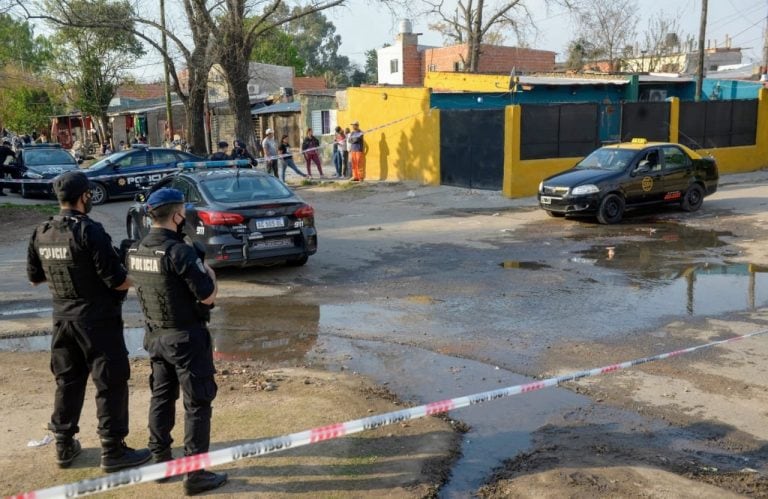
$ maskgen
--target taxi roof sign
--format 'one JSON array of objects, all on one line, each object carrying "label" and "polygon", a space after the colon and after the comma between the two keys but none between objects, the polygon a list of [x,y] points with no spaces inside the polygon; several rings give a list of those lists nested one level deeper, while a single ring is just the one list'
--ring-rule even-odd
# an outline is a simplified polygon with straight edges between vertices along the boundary
[{"label": "taxi roof sign", "polygon": [[648,143],[648,140],[645,138],[633,138],[631,141],[631,143],[636,144],[644,144]]}]

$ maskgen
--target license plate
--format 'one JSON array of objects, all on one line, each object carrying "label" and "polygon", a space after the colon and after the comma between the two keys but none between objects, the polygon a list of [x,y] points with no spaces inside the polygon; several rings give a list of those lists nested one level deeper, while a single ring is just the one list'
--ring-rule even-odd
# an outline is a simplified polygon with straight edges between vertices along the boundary
[{"label": "license plate", "polygon": [[540,199],[541,204],[545,204],[547,205],[551,204],[552,200],[552,198],[548,196],[541,196]]},{"label": "license plate", "polygon": [[285,226],[284,217],[278,217],[274,218],[268,218],[256,220],[256,228],[260,229],[281,228]]},{"label": "license plate", "polygon": [[261,250],[278,248],[291,247],[293,246],[293,242],[292,238],[276,238],[272,239],[262,240],[252,244],[250,247],[253,250]]}]

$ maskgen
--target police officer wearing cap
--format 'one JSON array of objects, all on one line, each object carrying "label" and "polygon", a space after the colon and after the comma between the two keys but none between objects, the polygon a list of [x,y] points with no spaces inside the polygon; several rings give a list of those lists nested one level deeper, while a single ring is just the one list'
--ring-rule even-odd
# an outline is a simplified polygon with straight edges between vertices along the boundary
[{"label": "police officer wearing cap", "polygon": [[99,434],[102,446],[101,469],[111,472],[145,463],[152,457],[147,449],[135,450],[126,446],[124,439],[128,433],[128,382],[130,371],[121,315],[122,302],[131,283],[109,236],[101,225],[86,216],[92,207],[89,180],[81,171],[63,173],[54,180],[54,187],[61,209],[60,213],[37,227],[30,240],[27,261],[27,276],[34,285],[47,281],[53,297],[53,333],[51,345],[51,368],[56,380],[54,409],[49,427],[55,434],[57,463],[62,468],[68,468],[81,451],[81,445],[73,436],[79,432],[79,422],[89,373],[94,382]]},{"label": "police officer wearing cap", "polygon": [[[211,337],[206,325],[217,291],[215,275],[212,269],[200,259],[195,249],[184,242],[185,207],[182,193],[177,189],[161,188],[151,194],[147,201],[147,209],[152,221],[152,227],[144,238],[128,250],[128,268],[135,285],[146,321],[145,349],[149,352],[152,371],[150,381],[152,394],[149,412],[149,446],[155,462],[163,462],[172,459],[171,434],[175,421],[175,403],[181,390],[184,399],[185,419],[184,453],[188,456],[208,452],[210,437],[211,404],[217,394]],[[227,475],[201,470],[187,474],[184,481],[185,492],[190,495],[219,487],[227,481]]]},{"label": "police officer wearing cap", "polygon": [[248,151],[245,144],[242,140],[235,140],[231,157],[232,160],[245,159],[249,160],[253,169],[257,164],[257,160]]}]

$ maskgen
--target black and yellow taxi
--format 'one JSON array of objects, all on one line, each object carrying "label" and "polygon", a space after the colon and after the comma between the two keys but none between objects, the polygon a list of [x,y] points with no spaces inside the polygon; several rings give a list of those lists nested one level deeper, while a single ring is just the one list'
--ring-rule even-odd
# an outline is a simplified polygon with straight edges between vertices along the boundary
[{"label": "black and yellow taxi", "polygon": [[538,187],[538,205],[553,217],[585,215],[596,216],[599,223],[614,224],[622,220],[625,210],[642,206],[672,204],[678,204],[684,211],[696,211],[701,207],[704,197],[717,191],[719,175],[717,164],[713,158],[705,157],[681,144],[660,142],[650,142],[644,139],[634,139],[630,142],[604,146],[594,151],[568,170],[544,179]]}]

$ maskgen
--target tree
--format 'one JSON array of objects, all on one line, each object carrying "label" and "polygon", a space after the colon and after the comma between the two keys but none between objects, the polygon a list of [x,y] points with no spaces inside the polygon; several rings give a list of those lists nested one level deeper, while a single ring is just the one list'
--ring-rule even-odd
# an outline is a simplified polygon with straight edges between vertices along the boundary
[{"label": "tree", "polygon": [[[156,50],[167,64],[172,86],[184,106],[186,117],[186,127],[187,141],[195,153],[204,154],[206,150],[204,129],[205,101],[209,71],[213,63],[214,47],[210,30],[203,17],[210,12],[205,4],[205,0],[180,0],[186,26],[186,31],[180,26],[166,26],[161,22],[152,18],[133,15],[127,18],[113,18],[102,16],[85,18],[77,16],[71,5],[73,0],[58,0],[55,11],[51,12],[43,0],[31,0],[27,3],[19,3],[19,7],[23,10],[28,19],[42,19],[54,25],[81,29],[104,28],[119,32],[127,32],[134,35]],[[173,46],[167,48],[154,37],[163,34],[172,42]],[[176,63],[180,57],[186,66],[181,70],[177,70]],[[137,10],[146,11],[150,9],[141,9],[141,5],[137,3]]]},{"label": "tree", "polygon": [[635,0],[584,0],[576,14],[579,36],[583,39],[592,41],[596,49],[608,59],[610,71],[620,71],[621,61],[621,55],[625,47],[635,39],[638,20],[638,8]]},{"label": "tree", "polygon": [[[252,5],[245,0],[230,0],[215,4],[211,11],[201,11],[201,20],[217,44],[215,58],[221,68],[227,83],[229,105],[235,115],[235,134],[247,143],[255,151],[255,138],[253,131],[248,90],[247,86],[250,78],[249,60],[258,40],[262,37],[286,24],[325,9],[341,4],[345,0],[329,0],[291,11],[287,16],[281,14],[282,0],[270,0],[260,13],[253,15],[248,10]],[[200,3],[206,0],[193,0]],[[298,54],[303,57],[300,49]]]},{"label": "tree", "polygon": [[441,32],[445,40],[452,41],[457,44],[467,43],[468,47],[468,60],[464,63],[468,72],[478,72],[482,44],[489,42],[499,43],[503,39],[503,31],[512,30],[517,34],[519,40],[525,39],[523,35],[526,26],[532,24],[532,20],[523,0],[501,0],[499,4],[489,0],[459,0],[454,10],[453,4],[447,5],[445,0],[422,0],[427,7],[426,14],[436,17],[440,20],[429,27]]},{"label": "tree", "polygon": [[306,63],[299,55],[299,50],[295,43],[293,38],[282,29],[278,28],[267,33],[257,41],[250,56],[250,60],[263,63],[290,66],[294,67],[296,76],[303,76]]},{"label": "tree", "polygon": [[[94,117],[101,137],[105,140],[109,140],[107,109],[119,86],[124,80],[127,71],[133,64],[134,59],[144,54],[143,46],[135,36],[128,31],[103,28],[94,28],[82,29],[51,23],[55,33],[52,39],[56,48],[54,68],[65,84],[71,85],[75,92],[75,106],[84,113]],[[129,19],[133,17],[131,5],[126,1],[112,2],[108,0],[73,0],[68,4],[69,14],[80,19],[96,19],[100,18]],[[62,4],[52,2],[49,8],[53,9]]]},{"label": "tree", "polygon": [[51,57],[51,46],[46,37],[39,35],[35,37],[33,28],[25,21],[18,20],[6,13],[0,13],[0,67],[11,64],[18,65],[23,71],[40,72]]},{"label": "tree", "polygon": [[582,37],[570,42],[568,46],[568,58],[566,63],[566,67],[571,70],[580,71],[590,62],[601,56],[602,52],[590,41]]},{"label": "tree", "polygon": [[35,130],[48,130],[51,116],[57,113],[57,107],[47,90],[43,89],[21,86],[13,89],[3,89],[0,93],[0,115],[4,127],[22,133],[26,133]]},{"label": "tree", "polygon": [[680,71],[682,68],[669,68],[663,67],[662,60],[667,56],[673,53],[679,53],[681,48],[681,35],[679,23],[677,19],[681,17],[680,13],[673,15],[668,15],[662,9],[649,19],[646,30],[643,34],[644,38],[643,46],[647,56],[644,54],[642,58],[642,66],[641,70],[648,71]]},{"label": "tree", "polygon": [[310,6],[296,7],[290,13],[297,18],[288,22],[285,29],[293,37],[301,58],[305,60],[304,74],[319,76],[330,72],[342,83],[347,79],[350,68],[350,62],[348,58],[339,54],[338,51],[341,45],[341,36],[336,33],[336,28],[332,22],[327,19],[323,13],[317,10],[311,10]]},{"label": "tree", "polygon": [[[370,49],[365,52],[365,58],[366,58],[364,67],[365,83],[374,84],[378,82],[378,54],[376,49]],[[389,44],[385,44],[382,48],[389,46]]]}]

